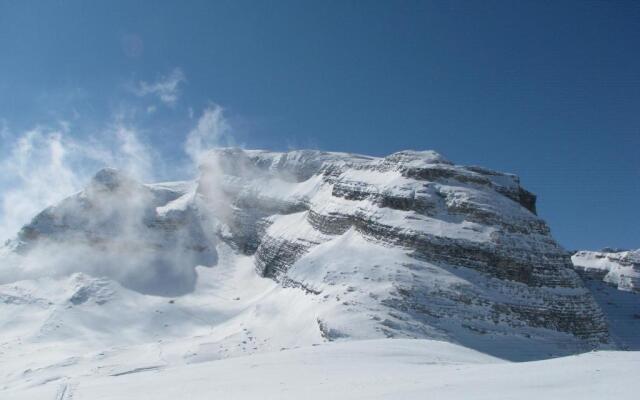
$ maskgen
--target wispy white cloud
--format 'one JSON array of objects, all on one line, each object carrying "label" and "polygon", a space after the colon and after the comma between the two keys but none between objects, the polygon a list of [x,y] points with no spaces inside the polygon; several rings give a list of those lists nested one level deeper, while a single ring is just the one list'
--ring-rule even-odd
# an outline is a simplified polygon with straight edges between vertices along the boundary
[{"label": "wispy white cloud", "polygon": [[122,36],[121,41],[122,50],[127,57],[134,58],[138,58],[144,54],[144,42],[142,38],[139,34],[134,33],[130,33]]},{"label": "wispy white cloud", "polygon": [[134,87],[133,92],[140,97],[150,95],[155,96],[164,104],[171,107],[175,105],[180,95],[180,85],[186,81],[186,78],[183,72],[180,68],[174,68],[168,75],[162,76],[157,81],[151,82],[141,81]]},{"label": "wispy white cloud", "polygon": [[138,132],[133,128],[120,122],[115,125],[115,132],[118,144],[115,152],[113,152],[115,160],[111,164],[117,166],[131,176],[142,181],[149,181],[154,179],[154,167],[155,151],[151,146],[144,143],[140,140]]},{"label": "wispy white cloud", "polygon": [[0,119],[0,139],[5,140],[9,138],[10,136],[8,125],[5,119],[1,118]]},{"label": "wispy white cloud", "polygon": [[1,181],[3,188],[0,201],[0,239],[4,240],[14,233],[31,218],[45,207],[58,201],[78,189],[80,177],[72,169],[69,164],[71,155],[67,153],[67,147],[63,140],[64,132],[57,130],[49,130],[37,127],[18,137],[12,145],[8,156],[0,162],[0,169]]},{"label": "wispy white cloud", "polygon": [[145,181],[154,179],[154,162],[157,158],[152,147],[144,143],[135,127],[127,125],[123,120],[117,119],[106,130],[100,133],[100,138],[75,139],[70,132],[71,126],[67,123],[59,123],[57,128],[39,126],[22,133],[14,134],[4,128],[3,142],[8,150],[0,161],[0,241],[4,241],[16,234],[18,230],[40,211],[82,188],[100,167],[112,166],[120,169],[130,176]]},{"label": "wispy white cloud", "polygon": [[[202,163],[207,150],[216,147],[233,145],[232,129],[223,108],[211,102],[199,115],[190,106],[187,110],[189,120],[194,125],[184,138],[183,149],[190,162],[175,161],[168,170],[160,155],[160,147],[155,147],[152,142],[145,140],[137,124],[141,111],[149,116],[157,112],[157,104],[122,107],[107,123],[95,122],[86,125],[86,116],[73,115],[69,118],[58,118],[48,124],[40,125],[28,130],[13,130],[4,119],[0,118],[0,138],[2,142],[0,149],[0,242],[14,236],[18,230],[39,212],[84,187],[99,169],[107,166],[117,168],[138,181],[149,182],[159,177],[176,176],[194,176],[195,168]],[[134,88],[134,93],[140,96],[154,96],[166,105],[173,106],[178,101],[181,84],[186,80],[183,72],[177,68],[153,83],[139,82]],[[89,125],[90,133],[76,131]]]},{"label": "wispy white cloud", "polygon": [[200,164],[203,153],[208,149],[229,143],[231,139],[231,126],[225,117],[223,108],[214,104],[204,110],[195,127],[191,130],[187,136],[184,147],[186,152],[195,164]]}]

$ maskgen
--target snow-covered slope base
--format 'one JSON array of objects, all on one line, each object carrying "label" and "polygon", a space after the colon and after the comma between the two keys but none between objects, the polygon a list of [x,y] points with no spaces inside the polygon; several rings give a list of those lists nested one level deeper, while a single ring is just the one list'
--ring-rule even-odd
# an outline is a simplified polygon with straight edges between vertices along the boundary
[{"label": "snow-covered slope base", "polygon": [[[141,350],[131,354],[121,353],[121,358],[130,361],[117,366],[107,361],[110,355],[98,354],[91,359],[70,359],[46,371],[23,371],[26,379],[7,383],[1,397],[14,400],[83,399],[99,400],[252,399],[422,399],[427,398],[448,399],[601,399],[605,398],[632,399],[637,395],[635,371],[640,370],[640,352],[597,352],[536,362],[514,363],[502,361],[462,347],[442,342],[425,340],[379,339],[328,344],[188,365],[168,365],[157,360],[153,352]],[[11,367],[3,362],[2,368]]]}]

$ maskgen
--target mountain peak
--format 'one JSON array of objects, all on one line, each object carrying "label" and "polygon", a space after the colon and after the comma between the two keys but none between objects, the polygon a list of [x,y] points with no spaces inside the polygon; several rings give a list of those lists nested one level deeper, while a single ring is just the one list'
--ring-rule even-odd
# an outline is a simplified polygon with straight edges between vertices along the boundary
[{"label": "mountain peak", "polygon": [[407,164],[409,163],[422,164],[446,164],[450,165],[454,164],[437,152],[432,150],[414,151],[416,150],[404,150],[391,154],[384,159]]},{"label": "mountain peak", "polygon": [[110,167],[105,167],[97,172],[93,177],[91,181],[90,186],[96,187],[110,191],[116,190],[124,186],[128,186],[136,182],[132,178],[122,171],[118,169]]}]

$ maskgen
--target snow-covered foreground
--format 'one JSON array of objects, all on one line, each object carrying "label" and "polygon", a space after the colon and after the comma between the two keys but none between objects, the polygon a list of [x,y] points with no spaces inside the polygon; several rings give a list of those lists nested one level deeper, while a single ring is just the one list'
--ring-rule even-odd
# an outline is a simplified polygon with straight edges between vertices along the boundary
[{"label": "snow-covered foreground", "polygon": [[[319,330],[316,316],[317,300],[298,289],[284,288],[255,274],[250,258],[233,256],[222,246],[217,249],[226,269],[198,267],[199,280],[194,292],[174,299],[140,294],[122,287],[113,281],[76,274],[68,278],[29,280],[0,285],[0,399],[18,400],[123,399],[284,399],[288,398],[325,399],[387,398],[392,399],[424,399],[427,392],[433,398],[576,398],[585,399],[615,396],[619,400],[633,397],[633,381],[640,367],[640,352],[597,352],[533,362],[509,362],[460,345],[434,340],[404,339],[342,340],[327,342]],[[518,346],[504,352],[527,352]],[[502,345],[508,348],[512,342],[505,340]]]},{"label": "snow-covered foreground", "polygon": [[179,366],[161,365],[146,359],[143,351],[135,356],[139,367],[118,371],[94,362],[82,366],[83,373],[73,378],[64,377],[65,368],[75,363],[73,359],[56,367],[58,374],[46,382],[31,382],[26,379],[22,384],[4,388],[0,393],[1,399],[90,399],[94,400],[187,399],[395,399],[542,399],[601,399],[605,398],[634,399],[636,376],[640,366],[640,352],[598,352],[534,362],[514,363],[503,361],[463,347],[440,341],[400,339],[381,339],[377,340],[341,342]]}]

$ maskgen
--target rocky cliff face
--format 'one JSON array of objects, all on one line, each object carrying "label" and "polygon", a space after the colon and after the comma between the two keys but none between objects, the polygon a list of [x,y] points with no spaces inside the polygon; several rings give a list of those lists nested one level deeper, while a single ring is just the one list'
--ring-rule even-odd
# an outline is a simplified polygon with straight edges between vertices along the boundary
[{"label": "rocky cliff face", "polygon": [[[553,239],[546,224],[535,215],[535,196],[521,187],[517,177],[477,167],[456,166],[436,153],[407,151],[380,158],[308,151],[281,153],[254,151],[221,150],[210,153],[211,164],[203,169],[199,191],[207,199],[207,182],[219,182],[228,207],[224,225],[229,227],[229,234],[223,238],[240,251],[254,255],[257,272],[286,286],[298,287],[316,296],[368,314],[375,322],[374,330],[388,336],[435,336],[461,342],[491,340],[498,337],[516,335],[532,341],[543,341],[558,333],[566,334],[565,340],[592,346],[607,341],[607,329],[599,309],[571,267],[570,257]],[[334,322],[333,336],[350,336],[350,324]]]},{"label": "rocky cliff face", "polygon": [[[145,274],[119,276],[116,267],[95,267],[132,288],[147,292],[180,294],[195,285],[194,265],[216,265],[216,245],[227,244],[238,254],[252,257],[256,273],[312,297],[314,306],[305,311],[312,314],[320,334],[327,340],[372,337],[426,337],[443,339],[506,357],[510,345],[556,354],[595,348],[609,342],[609,332],[601,311],[573,269],[568,253],[554,241],[547,226],[536,214],[534,195],[521,187],[518,177],[477,167],[456,166],[435,152],[402,151],[383,158],[314,151],[275,152],[222,149],[209,152],[197,182],[147,185],[130,182],[113,171],[101,171],[87,190],[42,213],[23,229],[13,248],[26,253],[38,243],[68,240],[73,237],[118,254],[140,263]],[[162,290],[152,290],[159,283],[146,281],[145,276],[160,272]],[[180,282],[180,289],[170,292],[173,281]],[[141,248],[148,257],[136,257]]]}]

